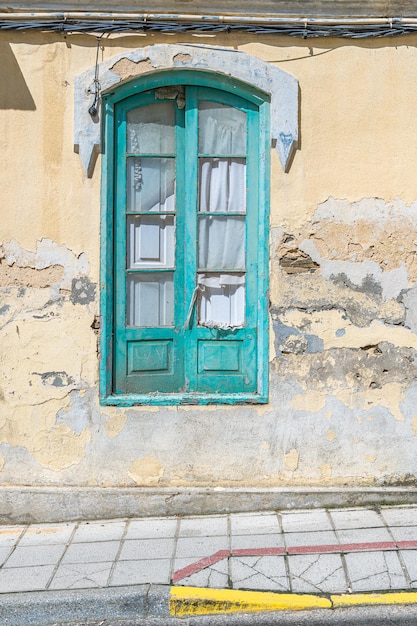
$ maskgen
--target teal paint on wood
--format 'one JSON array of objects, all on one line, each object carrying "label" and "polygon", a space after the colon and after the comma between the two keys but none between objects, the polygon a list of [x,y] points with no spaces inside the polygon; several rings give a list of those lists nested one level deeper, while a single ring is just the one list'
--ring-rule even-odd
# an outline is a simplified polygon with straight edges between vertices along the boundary
[{"label": "teal paint on wood", "polygon": [[215,373],[213,372],[232,373],[242,370],[242,342],[234,341],[220,341],[216,342],[210,341],[200,341],[198,347],[198,371],[202,373],[205,372]]},{"label": "teal paint on wood", "polygon": [[127,364],[127,375],[146,371],[160,372],[172,372],[172,341],[138,341],[134,342],[127,342],[128,355]]},{"label": "teal paint on wood", "polygon": [[[268,193],[269,188],[267,116],[268,104],[261,95],[233,81],[205,74],[179,71],[124,85],[104,100],[107,117],[105,156],[103,166],[103,204],[102,251],[103,255],[102,288],[102,311],[106,318],[102,337],[101,398],[103,403],[116,405],[153,404],[267,402],[267,303]],[[239,154],[239,158],[246,158],[247,213],[222,212],[217,215],[238,216],[245,221],[245,302],[246,318],[243,328],[207,328],[198,324],[198,133],[198,103],[202,100],[228,106],[245,112],[247,116],[246,154]],[[130,154],[146,158],[150,153],[128,152],[126,141],[127,111],[157,102],[153,89],[163,84],[183,84],[186,78],[186,109],[175,105],[175,155],[168,155],[176,159],[175,259],[174,268],[126,268],[127,251],[126,215],[136,215],[135,211],[127,211],[126,162]],[[174,276],[174,320],[172,326],[128,326],[126,284],[128,276],[161,276],[165,273]],[[111,231],[114,238],[114,257],[107,237]],[[220,269],[221,273],[236,272],[233,267]],[[165,215],[158,210],[154,215]],[[113,127],[113,111],[116,122]]]}]

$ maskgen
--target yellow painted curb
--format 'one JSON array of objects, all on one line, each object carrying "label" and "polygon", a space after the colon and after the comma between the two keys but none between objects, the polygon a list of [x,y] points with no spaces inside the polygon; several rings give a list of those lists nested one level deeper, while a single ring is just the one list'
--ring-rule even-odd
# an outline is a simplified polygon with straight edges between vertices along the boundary
[{"label": "yellow painted curb", "polygon": [[179,616],[221,613],[255,612],[285,610],[303,610],[321,608],[331,608],[332,604],[329,599],[313,595],[303,594],[288,594],[221,589],[215,589],[188,587],[171,587],[171,593],[169,603],[169,608],[171,615]]},{"label": "yellow painted curb", "polygon": [[417,603],[417,592],[360,593],[354,594],[333,594],[327,598],[315,595],[248,591],[241,590],[219,589],[175,586],[171,588],[169,607],[172,616],[203,615],[219,613],[259,612],[291,610],[330,609],[364,605],[400,605]]},{"label": "yellow painted curb", "polygon": [[417,603],[417,592],[389,592],[387,593],[361,593],[353,594],[331,595],[332,607],[337,608],[359,605],[372,604],[388,605],[395,604],[408,604]]}]

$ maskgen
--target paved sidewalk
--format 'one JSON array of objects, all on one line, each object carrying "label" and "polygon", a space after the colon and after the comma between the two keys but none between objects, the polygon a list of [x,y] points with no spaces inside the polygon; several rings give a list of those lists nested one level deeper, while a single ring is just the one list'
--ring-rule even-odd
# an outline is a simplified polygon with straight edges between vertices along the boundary
[{"label": "paved sidewalk", "polygon": [[[51,592],[87,589],[94,590],[111,589],[111,598],[119,591],[128,592],[130,587],[146,585],[161,589],[161,602],[168,603],[168,596],[181,597],[184,587],[223,590],[270,592],[285,594],[312,594],[322,598],[337,594],[407,591],[417,590],[417,506],[369,508],[286,511],[199,517],[126,519],[39,525],[0,526],[0,602],[6,600],[6,595],[21,592],[44,592],[35,596],[46,599]],[[223,591],[223,606],[240,595],[225,596]]]}]

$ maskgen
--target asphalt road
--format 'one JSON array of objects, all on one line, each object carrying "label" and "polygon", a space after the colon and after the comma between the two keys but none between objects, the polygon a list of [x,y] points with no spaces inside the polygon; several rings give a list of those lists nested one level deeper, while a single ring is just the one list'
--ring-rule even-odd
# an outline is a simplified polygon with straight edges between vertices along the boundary
[{"label": "asphalt road", "polygon": [[45,624],[45,626],[329,626],[417,626],[417,604],[408,606],[379,606],[353,607],[346,609],[308,611],[298,612],[287,612],[238,615],[225,615],[207,616],[176,619],[172,618],[148,618],[136,621],[116,620],[105,620],[82,622]]}]

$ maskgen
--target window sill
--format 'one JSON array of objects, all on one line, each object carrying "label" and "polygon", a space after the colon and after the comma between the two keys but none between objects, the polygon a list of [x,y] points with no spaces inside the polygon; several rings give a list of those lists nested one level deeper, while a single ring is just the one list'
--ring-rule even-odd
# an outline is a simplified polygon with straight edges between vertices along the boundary
[{"label": "window sill", "polygon": [[123,394],[104,396],[99,399],[102,406],[111,406],[130,407],[138,405],[161,405],[170,406],[185,405],[234,404],[263,404],[268,403],[269,397],[255,393],[223,394],[184,394],[156,394],[131,394],[129,395]]}]

